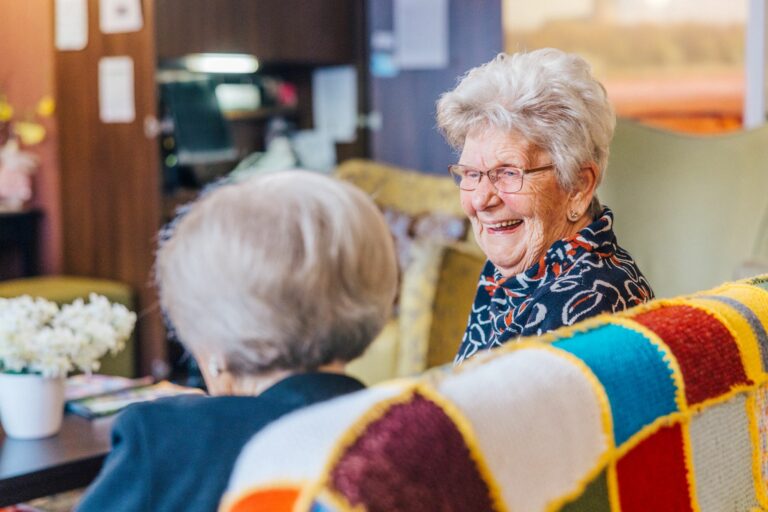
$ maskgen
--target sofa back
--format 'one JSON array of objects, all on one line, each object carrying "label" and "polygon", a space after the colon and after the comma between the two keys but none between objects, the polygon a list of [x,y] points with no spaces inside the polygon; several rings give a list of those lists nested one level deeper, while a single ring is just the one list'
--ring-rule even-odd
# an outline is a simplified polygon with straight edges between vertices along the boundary
[{"label": "sofa back", "polygon": [[768,510],[768,275],[672,300],[657,300],[617,315],[602,315],[540,337],[506,345],[454,369],[444,367],[414,379],[391,382],[294,413],[267,427],[246,446],[236,466],[221,510],[236,512],[256,510],[357,511],[545,511],[735,511]]}]

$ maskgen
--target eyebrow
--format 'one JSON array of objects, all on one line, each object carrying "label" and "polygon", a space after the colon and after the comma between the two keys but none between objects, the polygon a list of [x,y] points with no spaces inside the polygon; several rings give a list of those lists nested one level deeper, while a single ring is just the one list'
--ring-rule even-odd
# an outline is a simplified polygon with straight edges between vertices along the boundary
[{"label": "eyebrow", "polygon": [[517,164],[506,162],[505,162],[494,166],[490,168],[493,169],[504,167],[511,167],[519,169],[526,169],[531,166],[526,164],[524,165]]},{"label": "eyebrow", "polygon": [[[512,167],[520,169],[525,169],[528,167],[525,165],[519,165],[507,162],[503,162],[490,167],[485,168],[485,170],[489,170],[504,167]],[[482,168],[477,166],[459,163],[458,165],[462,165],[462,166],[471,168],[477,170],[483,170]]]}]

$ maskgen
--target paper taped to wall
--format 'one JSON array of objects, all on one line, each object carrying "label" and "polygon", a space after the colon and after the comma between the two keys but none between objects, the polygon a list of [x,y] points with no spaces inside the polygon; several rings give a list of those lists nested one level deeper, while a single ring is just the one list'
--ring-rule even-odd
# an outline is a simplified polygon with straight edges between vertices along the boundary
[{"label": "paper taped to wall", "polygon": [[102,57],[99,62],[99,111],[101,121],[105,123],[132,123],[135,119],[134,82],[134,74],[133,59],[126,56],[118,57]]}]

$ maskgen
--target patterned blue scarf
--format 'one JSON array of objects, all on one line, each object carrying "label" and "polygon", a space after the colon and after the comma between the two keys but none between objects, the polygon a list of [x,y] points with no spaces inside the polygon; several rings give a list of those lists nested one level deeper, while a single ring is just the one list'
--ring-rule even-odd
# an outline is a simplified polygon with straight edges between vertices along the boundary
[{"label": "patterned blue scarf", "polygon": [[613,214],[609,208],[604,208],[599,218],[573,236],[556,241],[538,262],[522,273],[505,278],[490,261],[486,263],[479,280],[476,296],[461,345],[455,360],[456,365],[482,349],[489,349],[521,336],[538,335],[601,313],[621,311],[654,298],[652,290],[630,255],[617,244],[613,229]]}]

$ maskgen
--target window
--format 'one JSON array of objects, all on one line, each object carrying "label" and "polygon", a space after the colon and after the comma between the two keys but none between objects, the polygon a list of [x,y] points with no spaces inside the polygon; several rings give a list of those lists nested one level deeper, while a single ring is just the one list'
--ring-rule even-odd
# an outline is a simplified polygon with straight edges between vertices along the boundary
[{"label": "window", "polygon": [[595,73],[605,86],[618,115],[635,119],[649,124],[686,132],[711,133],[741,129],[744,97],[745,27],[748,0],[562,0],[534,3],[523,0],[503,0],[505,47],[507,52],[552,47],[581,54],[592,64]]}]

